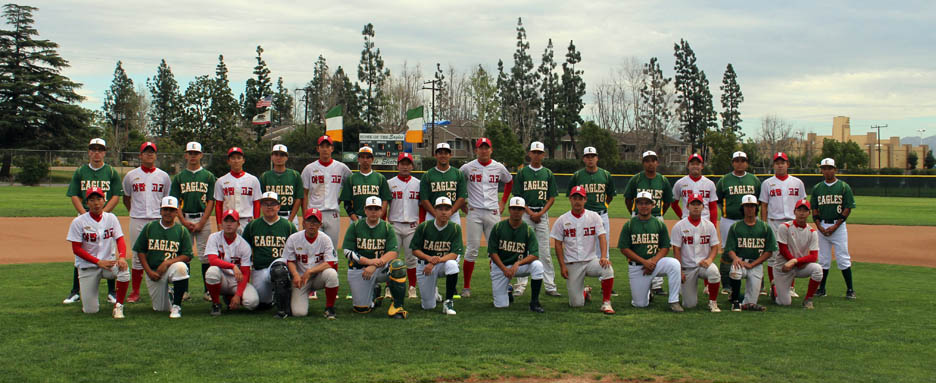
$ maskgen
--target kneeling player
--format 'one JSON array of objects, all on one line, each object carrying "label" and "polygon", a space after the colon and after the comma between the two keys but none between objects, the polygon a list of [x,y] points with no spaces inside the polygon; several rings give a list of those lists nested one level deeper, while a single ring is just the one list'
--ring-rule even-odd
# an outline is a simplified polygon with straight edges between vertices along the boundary
[{"label": "kneeling player", "polygon": [[[101,279],[116,280],[116,301],[112,314],[115,319],[124,319],[123,304],[130,278],[130,273],[126,259],[126,247],[120,223],[115,215],[104,211],[105,201],[105,191],[97,186],[87,190],[85,202],[89,211],[73,219],[66,239],[72,243],[72,250],[76,257],[82,307],[83,312],[91,314],[99,311],[98,291]],[[114,248],[115,242],[119,255],[119,259],[114,259]]]},{"label": "kneeling player", "polygon": [[276,317],[282,319],[287,318],[290,305],[290,275],[286,265],[286,261],[281,257],[287,238],[297,231],[294,225],[285,218],[279,216],[280,205],[278,195],[274,192],[264,192],[259,201],[260,205],[261,217],[250,222],[243,231],[243,236],[251,246],[252,256],[252,271],[249,283],[254,286],[257,296],[255,300],[250,291],[245,299],[251,302],[257,302],[253,306],[247,305],[248,309],[253,310],[259,307],[268,308],[270,304],[275,304],[277,308]]},{"label": "kneeling player", "polygon": [[[729,275],[732,292],[732,311],[766,311],[766,307],[757,304],[763,275],[763,268],[761,264],[769,258],[773,252],[777,252],[777,244],[772,229],[764,222],[757,218],[759,203],[756,197],[752,195],[744,195],[741,200],[741,207],[744,219],[735,223],[729,228],[724,253],[732,260]],[[746,288],[743,304],[740,300],[741,278],[747,278]]]},{"label": "kneeling player", "polygon": [[806,219],[810,214],[811,207],[809,202],[805,200],[796,201],[794,212],[795,220],[779,225],[777,232],[777,239],[779,254],[774,255],[769,262],[773,268],[777,294],[776,303],[780,305],[791,305],[791,288],[794,278],[810,278],[806,295],[802,306],[807,309],[814,309],[812,298],[821,283],[823,275],[821,266],[817,263],[819,246],[818,232],[807,225]]},{"label": "kneeling player", "polygon": [[491,260],[491,274],[494,306],[498,308],[507,307],[513,300],[513,294],[508,289],[510,281],[513,277],[521,277],[528,276],[532,278],[531,290],[530,310],[539,313],[545,312],[539,301],[539,296],[543,281],[544,271],[543,264],[538,259],[539,252],[537,239],[533,230],[522,219],[526,209],[525,200],[521,197],[512,197],[509,202],[509,218],[494,225],[488,237],[488,254]]},{"label": "kneeling player", "polygon": [[703,278],[707,283],[709,301],[708,306],[711,312],[720,312],[717,302],[719,284],[721,280],[719,269],[713,263],[719,244],[719,236],[713,223],[707,219],[703,219],[702,214],[705,207],[703,197],[698,194],[692,194],[688,196],[687,205],[688,216],[676,223],[672,229],[670,237],[675,259],[680,261],[682,268],[682,293],[683,307],[692,308],[696,306],[698,301],[698,279]]},{"label": "kneeling player", "polygon": [[670,247],[670,241],[668,231],[663,221],[650,215],[655,205],[652,194],[648,192],[640,191],[636,196],[637,215],[624,224],[619,239],[619,249],[629,260],[629,270],[628,274],[632,298],[632,305],[640,308],[649,306],[650,300],[650,292],[652,281],[655,277],[664,275],[668,276],[669,292],[668,301],[673,312],[684,312],[679,302],[679,292],[681,288],[681,277],[680,262],[674,258],[666,257]]},{"label": "kneeling player", "polygon": [[312,208],[305,211],[303,219],[303,230],[289,236],[284,247],[283,256],[287,262],[287,266],[292,277],[292,285],[290,303],[293,316],[301,317],[308,314],[309,302],[307,298],[311,292],[325,288],[326,302],[325,317],[332,320],[337,319],[334,306],[339,284],[338,275],[335,269],[337,259],[331,239],[324,232],[320,231],[322,224],[322,212],[318,209]]},{"label": "kneeling player", "polygon": [[418,258],[417,269],[417,284],[420,291],[421,307],[425,310],[434,309],[436,305],[437,289],[437,278],[445,275],[445,299],[443,303],[443,313],[449,315],[456,315],[453,302],[459,273],[458,261],[464,252],[461,226],[449,220],[453,213],[452,202],[448,197],[437,197],[434,208],[436,212],[434,219],[423,222],[417,227],[410,245],[414,255]]},{"label": "kneeling player", "polygon": [[[584,281],[585,276],[598,277],[601,283],[603,303],[600,310],[606,314],[615,314],[610,301],[613,287],[614,273],[608,256],[607,235],[602,219],[596,212],[585,209],[587,195],[583,186],[575,186],[570,190],[569,197],[572,209],[562,215],[554,222],[550,236],[554,239],[554,246],[561,270],[562,277],[566,279],[570,307],[582,307],[586,301],[590,301],[590,288],[585,288]],[[600,258],[596,255],[596,251],[601,253]]]},{"label": "kneeling player", "polygon": [[383,297],[379,283],[386,282],[391,293],[393,301],[388,310],[388,315],[393,318],[406,319],[407,313],[403,307],[406,291],[406,271],[404,262],[396,259],[398,246],[396,236],[392,226],[380,218],[383,211],[383,202],[378,196],[366,197],[364,211],[367,219],[359,219],[351,223],[345,235],[343,245],[344,256],[350,261],[347,277],[351,290],[354,312],[366,313],[381,305]]},{"label": "kneeling player", "polygon": [[257,293],[253,286],[249,284],[251,269],[251,248],[244,238],[237,234],[240,225],[239,220],[239,213],[235,210],[227,210],[222,213],[221,230],[210,235],[207,241],[205,255],[209,265],[205,275],[205,283],[210,295],[212,305],[210,313],[213,317],[221,314],[221,306],[220,302],[222,294],[229,300],[229,309],[236,309],[241,306],[256,307],[257,303]]},{"label": "kneeling player", "polygon": [[192,240],[187,228],[175,222],[178,209],[178,200],[174,197],[168,196],[161,199],[160,210],[161,219],[147,224],[142,229],[133,247],[137,254],[148,278],[146,282],[154,311],[170,311],[170,318],[180,318],[183,297],[188,288],[189,274],[187,264],[193,256],[192,247]]}]

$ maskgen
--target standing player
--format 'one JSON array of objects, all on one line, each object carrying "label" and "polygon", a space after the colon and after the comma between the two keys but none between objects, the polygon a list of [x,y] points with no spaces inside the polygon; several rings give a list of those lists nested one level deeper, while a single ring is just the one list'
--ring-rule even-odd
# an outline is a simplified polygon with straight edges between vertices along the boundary
[{"label": "standing player", "polygon": [[259,180],[251,174],[244,171],[243,166],[245,161],[242,148],[233,147],[228,150],[227,159],[230,168],[230,172],[216,180],[214,191],[214,199],[219,202],[215,204],[217,224],[220,228],[221,213],[226,210],[236,210],[240,218],[239,234],[252,220],[259,215],[260,209],[259,201],[262,193],[262,189]]},{"label": "standing player", "polygon": [[[188,229],[196,245],[197,255],[201,264],[201,269],[203,280],[210,265],[206,253],[206,245],[211,232],[210,218],[215,205],[215,201],[212,195],[214,191],[216,179],[212,173],[201,166],[201,160],[203,156],[201,143],[196,142],[189,142],[186,146],[186,168],[174,176],[171,183],[170,195],[177,198],[180,202],[180,206],[178,218],[180,223]],[[204,298],[207,302],[211,299],[206,282],[205,284]]]},{"label": "standing player", "polygon": [[229,300],[229,309],[233,310],[238,308],[242,305],[249,307],[256,307],[257,293],[253,286],[248,283],[251,273],[251,248],[244,238],[237,234],[239,224],[239,215],[236,210],[227,210],[222,213],[221,231],[211,234],[206,247],[206,256],[209,267],[205,276],[205,283],[209,291],[212,304],[210,312],[212,316],[221,315],[220,299],[222,294]]},{"label": "standing player", "polygon": [[[738,151],[732,154],[732,165],[733,171],[723,176],[716,185],[717,200],[721,201],[722,215],[718,227],[720,227],[720,241],[723,245],[727,246],[727,237],[729,230],[733,224],[744,218],[741,200],[746,195],[759,196],[761,183],[755,175],[745,172],[749,165],[746,153]],[[727,252],[723,252],[720,262],[721,280],[728,280],[728,275],[731,267],[732,261]],[[723,293],[728,294],[727,290],[723,289]]]},{"label": "standing player", "polygon": [[508,288],[511,279],[515,276],[528,276],[532,278],[532,287],[530,305],[530,310],[539,313],[545,312],[539,301],[539,295],[543,280],[543,264],[538,260],[539,248],[534,231],[522,219],[526,209],[526,204],[522,197],[514,197],[510,199],[508,219],[499,222],[492,228],[488,242],[488,255],[491,260],[490,272],[494,304],[495,308],[505,308],[514,300]]},{"label": "standing player", "polygon": [[[120,177],[116,170],[103,162],[106,155],[106,144],[104,140],[99,138],[93,138],[88,145],[89,164],[79,167],[73,175],[66,193],[79,216],[86,213],[88,209],[85,199],[87,190],[93,187],[98,187],[106,193],[103,212],[111,212],[118,204],[123,193]],[[77,259],[73,271],[72,289],[63,303],[70,304],[80,300],[79,290],[78,264]],[[108,303],[115,303],[117,298],[111,299],[115,291],[112,280],[108,280]]]},{"label": "standing player", "polygon": [[391,225],[380,218],[383,213],[385,203],[375,196],[371,196],[366,199],[364,213],[367,219],[360,219],[351,223],[345,235],[342,248],[349,265],[347,279],[353,298],[353,310],[357,313],[367,313],[380,306],[383,298],[379,284],[385,281],[392,295],[393,301],[388,310],[388,315],[392,318],[405,319],[407,315],[404,305],[406,286],[405,262],[396,259],[398,246],[396,236]]},{"label": "standing player", "polygon": [[845,222],[856,205],[852,191],[848,184],[836,178],[836,168],[834,159],[826,158],[819,164],[824,177],[824,181],[815,185],[811,194],[811,202],[813,219],[820,234],[819,239],[819,262],[823,269],[823,276],[822,283],[817,293],[820,297],[826,295],[825,285],[831,265],[831,251],[833,246],[838,267],[841,271],[847,287],[846,299],[857,299],[853,287],[851,266],[848,248],[848,234]]},{"label": "standing player", "polygon": [[[164,171],[155,167],[157,149],[155,144],[151,142],[144,142],[140,147],[140,166],[128,172],[123,179],[123,188],[126,192],[123,198],[123,203],[129,212],[130,218],[129,235],[131,243],[135,243],[137,237],[145,225],[160,219],[160,203],[162,199],[170,194],[171,180],[168,174]],[[143,266],[139,257],[134,257],[132,263],[132,291],[127,302],[133,303],[140,300],[140,286],[143,276]]]},{"label": "standing player", "polygon": [[[475,145],[476,159],[462,166],[459,170],[467,181],[467,197],[468,212],[466,216],[466,223],[467,243],[464,264],[464,278],[461,296],[465,298],[470,297],[471,280],[480,245],[482,235],[488,240],[492,227],[499,222],[513,184],[512,176],[503,164],[491,158],[492,152],[492,144],[488,138],[482,137],[477,140]],[[503,197],[498,200],[499,184],[505,184]]]},{"label": "standing player", "polygon": [[689,159],[687,165],[688,175],[681,178],[673,184],[673,196],[675,199],[671,205],[675,213],[681,219],[688,218],[689,214],[688,208],[684,212],[680,207],[680,202],[684,206],[688,207],[688,201],[689,197],[693,195],[699,195],[702,199],[704,207],[702,213],[702,219],[710,220],[717,228],[718,223],[717,219],[718,215],[717,211],[718,199],[715,183],[701,174],[704,166],[703,158],[698,154],[692,154]]},{"label": "standing player", "polygon": [[[553,204],[558,193],[555,179],[551,170],[542,166],[542,162],[545,156],[544,144],[535,140],[531,145],[529,150],[530,164],[517,172],[513,194],[524,199],[526,205],[524,214],[522,218],[525,223],[534,229],[535,235],[538,245],[539,261],[543,264],[544,272],[544,282],[546,294],[552,296],[559,296],[555,282],[555,273],[549,243],[549,220],[548,211]],[[528,277],[519,277],[514,288],[514,295],[521,296],[526,288]]]},{"label": "standing player", "polygon": [[[794,219],[794,206],[801,200],[806,198],[805,184],[798,178],[788,174],[789,161],[787,154],[778,151],[773,158],[774,175],[763,182],[760,189],[759,200],[761,204],[761,219],[769,225],[774,232],[775,237],[779,237],[779,231],[782,225]],[[773,263],[768,261],[768,277],[771,284],[771,296],[776,298],[777,292],[773,284],[774,276]],[[788,295],[798,297],[792,284]]]},{"label": "standing player", "polygon": [[[669,182],[665,176],[657,174],[658,160],[657,154],[653,151],[645,151],[642,156],[642,163],[644,170],[631,178],[625,188],[624,195],[626,206],[628,210],[633,216],[637,215],[635,203],[636,197],[639,192],[649,192],[652,198],[653,206],[651,211],[651,215],[661,220],[667,209],[674,200],[672,190]],[[662,288],[663,280],[662,276],[653,277],[651,291],[657,295],[664,295],[665,293]]]},{"label": "standing player", "polygon": [[624,224],[619,239],[619,250],[629,259],[629,269],[628,274],[632,298],[632,305],[639,308],[647,307],[650,302],[652,280],[659,275],[664,275],[668,276],[669,292],[668,301],[673,312],[684,312],[679,302],[679,294],[681,287],[681,274],[680,263],[676,258],[666,257],[670,247],[670,240],[667,227],[662,220],[652,216],[651,210],[659,204],[648,191],[640,191],[636,196],[637,216],[633,217]]},{"label": "standing player", "polygon": [[459,210],[465,205],[467,196],[467,181],[459,170],[450,166],[449,161],[452,153],[449,144],[442,142],[437,144],[434,154],[436,161],[436,165],[424,173],[420,180],[420,204],[427,213],[426,220],[433,220],[437,215],[433,203],[443,196],[453,202],[452,210],[449,220],[457,225],[461,224]]},{"label": "standing player", "polygon": [[398,175],[388,180],[391,197],[387,213],[388,220],[394,228],[399,246],[405,254],[405,261],[407,268],[407,277],[409,285],[407,297],[413,299],[417,298],[416,288],[417,272],[417,259],[410,248],[410,244],[417,226],[422,220],[424,212],[419,205],[420,195],[420,180],[411,176],[411,172],[413,168],[413,158],[411,154],[403,152],[399,154],[397,163]]},{"label": "standing player", "polygon": [[[251,247],[253,268],[249,282],[253,285],[256,290],[257,297],[245,297],[245,301],[256,302],[265,305],[275,304],[278,310],[275,316],[283,320],[289,315],[290,303],[290,275],[282,255],[287,238],[297,231],[294,225],[286,219],[279,216],[280,204],[278,195],[274,192],[265,192],[260,199],[261,218],[251,221],[243,231],[242,235]],[[260,306],[246,306],[249,310],[253,310]]]},{"label": "standing player", "polygon": [[[743,220],[737,222],[728,229],[724,252],[731,260],[730,273],[732,311],[766,311],[766,307],[757,304],[763,273],[762,263],[766,261],[777,249],[777,243],[775,239],[773,230],[765,223],[757,218],[758,202],[754,195],[744,195],[741,201],[741,209],[743,213]],[[743,305],[740,299],[741,278],[747,279]]]},{"label": "standing player", "polygon": [[721,280],[719,270],[713,263],[718,250],[719,237],[714,224],[701,216],[704,209],[704,198],[699,194],[694,194],[689,196],[686,210],[688,217],[682,219],[673,226],[670,237],[675,259],[681,262],[682,270],[682,295],[683,305],[687,308],[692,308],[696,306],[698,301],[698,279],[704,280],[708,289],[709,301],[708,306],[711,312],[720,312],[717,302],[719,284]]},{"label": "standing player", "polygon": [[[120,223],[115,215],[104,211],[105,201],[105,191],[97,186],[87,190],[85,201],[89,208],[88,212],[77,217],[71,222],[66,239],[72,243],[72,250],[76,257],[76,262],[80,267],[79,278],[83,313],[95,313],[99,311],[98,292],[101,278],[116,280],[117,293],[112,314],[115,319],[124,319],[123,304],[130,277],[126,260],[126,247]],[[115,243],[119,258],[115,260],[114,253]]]},{"label": "standing player", "polygon": [[339,284],[337,272],[332,265],[338,262],[330,237],[320,231],[322,218],[321,211],[315,208],[305,210],[303,222],[303,230],[289,236],[284,247],[283,256],[287,261],[287,266],[292,278],[292,283],[290,304],[292,315],[297,317],[306,316],[308,312],[309,303],[307,298],[311,291],[324,288],[326,297],[326,306],[324,314],[326,318],[332,320],[336,319],[336,313],[334,307]]},{"label": "standing player", "polygon": [[613,288],[614,272],[608,255],[607,236],[601,217],[594,211],[586,209],[588,194],[583,186],[575,186],[569,191],[571,210],[563,214],[554,222],[550,235],[554,240],[554,246],[562,277],[567,279],[567,289],[570,307],[582,307],[590,298],[590,288],[584,285],[585,276],[600,278],[603,302],[600,310],[606,314],[615,314],[610,301]]},{"label": "standing player", "polygon": [[271,160],[274,168],[263,173],[259,179],[263,192],[275,192],[279,197],[280,206],[279,215],[291,222],[299,222],[294,220],[297,216],[301,216],[300,211],[303,205],[304,193],[304,188],[300,173],[296,170],[287,168],[286,163],[289,157],[288,152],[288,148],[284,145],[278,144],[273,146],[271,154]]},{"label": "standing player", "polygon": [[[598,155],[595,147],[585,147],[583,161],[586,167],[575,172],[569,182],[569,189],[567,196],[571,198],[573,189],[580,185],[587,194],[587,200],[584,206],[587,210],[597,213],[602,221],[605,234],[610,232],[610,224],[608,216],[608,207],[616,193],[615,188],[610,172],[597,166]],[[609,241],[605,241],[601,248],[594,248],[596,258],[608,253]]]},{"label": "standing player", "polygon": [[794,211],[795,219],[780,226],[777,231],[778,253],[770,258],[769,262],[773,265],[777,290],[776,303],[780,305],[791,305],[791,289],[786,288],[797,278],[810,277],[808,289],[802,306],[807,309],[814,309],[812,299],[821,282],[823,274],[821,266],[817,263],[819,247],[819,236],[816,230],[808,226],[806,220],[811,211],[809,202],[804,199],[796,202]]},{"label": "standing player", "polygon": [[359,171],[343,179],[339,200],[344,202],[345,210],[352,222],[364,217],[365,213],[365,201],[372,196],[376,196],[382,201],[381,214],[386,211],[387,203],[391,199],[390,190],[385,176],[373,170],[372,165],[374,157],[372,148],[368,146],[363,146],[359,149],[358,156]]},{"label": "standing player", "polygon": [[186,263],[192,259],[192,239],[187,229],[183,226],[174,222],[178,212],[178,200],[174,197],[168,196],[161,199],[160,210],[161,219],[147,224],[140,233],[134,244],[133,249],[141,260],[145,272],[148,277],[147,285],[151,300],[153,309],[161,312],[170,311],[169,318],[180,318],[182,299],[188,287],[189,272]]},{"label": "standing player", "polygon": [[442,311],[447,315],[456,315],[453,300],[457,286],[458,269],[458,261],[464,251],[462,240],[462,231],[460,226],[449,220],[453,211],[452,202],[448,197],[441,196],[436,199],[434,209],[437,214],[433,220],[428,220],[420,224],[415,231],[410,247],[418,259],[417,272],[417,281],[420,292],[421,306],[423,310],[432,310],[436,307],[437,285],[437,277],[445,276],[445,298]]},{"label": "standing player", "polygon": [[305,209],[317,208],[322,212],[322,230],[332,242],[334,249],[338,248],[337,243],[340,234],[339,201],[343,180],[351,175],[350,169],[344,163],[332,160],[333,144],[332,139],[326,135],[318,139],[317,147],[319,159],[305,166],[301,174],[305,193]]}]

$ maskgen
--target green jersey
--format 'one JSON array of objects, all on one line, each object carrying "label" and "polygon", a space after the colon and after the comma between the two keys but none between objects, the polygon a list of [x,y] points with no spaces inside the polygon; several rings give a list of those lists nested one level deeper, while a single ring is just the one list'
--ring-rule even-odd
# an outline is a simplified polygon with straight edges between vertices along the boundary
[{"label": "green jersey", "polygon": [[177,198],[180,203],[180,208],[183,213],[204,213],[209,199],[213,200],[213,194],[216,178],[211,172],[201,167],[199,170],[194,172],[187,169],[183,170],[174,176],[171,182],[170,195]]},{"label": "green jersey", "polygon": [[[668,205],[674,201],[671,184],[662,174],[657,173],[655,177],[651,179],[646,176],[645,172],[642,171],[631,178],[626,186],[624,193],[624,197],[628,199],[635,199],[639,192],[647,192],[651,194],[655,205],[651,212],[651,216],[658,217],[662,215],[662,209],[664,205]],[[635,205],[630,207],[636,212],[636,201]]]},{"label": "green jersey", "polygon": [[527,165],[518,171],[514,179],[513,195],[524,198],[526,205],[532,208],[541,208],[545,206],[549,198],[555,198],[558,194],[555,178],[551,170],[545,167],[535,170]]},{"label": "green jersey", "polygon": [[810,204],[812,208],[818,210],[820,219],[826,221],[832,221],[843,218],[842,214],[843,210],[847,208],[852,209],[856,207],[852,191],[849,185],[843,181],[837,179],[832,185],[827,185],[824,181],[818,183],[813,187]]},{"label": "green jersey", "polygon": [[272,224],[267,223],[262,217],[253,220],[245,226],[242,235],[251,247],[252,253],[252,261],[254,269],[262,269],[266,268],[276,259],[281,257],[286,241],[289,236],[297,231],[294,225],[286,219],[278,217],[277,221]]},{"label": "green jersey", "polygon": [[447,224],[441,231],[435,224],[435,220],[430,220],[422,223],[417,227],[413,235],[410,245],[410,250],[419,250],[429,256],[437,256],[441,257],[451,253],[456,254],[460,256],[464,254],[464,249],[461,226],[450,221]]},{"label": "green jersey", "polygon": [[436,198],[443,196],[447,197],[454,203],[457,198],[467,198],[467,183],[463,175],[458,169],[451,167],[445,172],[439,171],[435,166],[424,173],[420,180],[420,200],[426,200],[434,205]]},{"label": "green jersey", "polygon": [[719,200],[722,204],[722,216],[729,219],[740,220],[744,217],[741,207],[741,200],[744,195],[752,195],[756,197],[760,195],[760,191],[761,183],[754,174],[747,173],[743,176],[739,177],[732,173],[728,173],[721,178],[716,185],[716,194]]},{"label": "green jersey", "polygon": [[525,222],[521,221],[519,226],[515,228],[511,226],[509,220],[503,220],[494,225],[490,233],[488,240],[488,254],[497,254],[501,261],[505,266],[509,266],[521,260],[528,255],[539,256],[538,247],[538,243],[533,229],[526,224]]},{"label": "green jersey", "polygon": [[284,172],[278,173],[273,170],[269,170],[263,173],[259,179],[263,192],[274,192],[278,194],[280,205],[280,215],[287,216],[292,210],[295,201],[304,197],[304,193],[303,184],[300,173],[296,170],[287,168]]},{"label": "green jersey", "polygon": [[138,236],[136,241],[133,245],[133,251],[145,254],[146,261],[150,268],[155,270],[165,260],[181,256],[187,256],[191,259],[193,255],[192,244],[192,240],[189,232],[184,226],[177,222],[171,227],[167,229],[163,227],[160,220],[156,220],[145,225]]},{"label": "green jersey", "polygon": [[65,196],[71,197],[76,196],[82,200],[82,205],[86,211],[88,207],[84,201],[86,191],[93,187],[99,187],[106,192],[105,202],[116,196],[123,196],[122,181],[117,171],[107,164],[103,164],[101,168],[95,170],[91,168],[90,164],[86,164],[75,170]]},{"label": "green jersey", "polygon": [[[393,228],[387,221],[381,220],[373,227],[367,224],[366,219],[360,219],[351,223],[346,232],[342,248],[345,250],[350,250],[356,252],[360,257],[372,259],[378,258],[389,252],[398,252],[398,244],[395,232]],[[364,267],[353,260],[349,260],[349,267],[354,268],[360,268]]]},{"label": "green jersey", "polygon": [[757,259],[764,251],[776,252],[778,247],[773,230],[764,222],[758,218],[753,226],[747,225],[744,221],[740,221],[733,224],[729,230],[722,260],[729,264],[732,261],[728,255],[728,251],[734,251],[739,258],[749,261]]},{"label": "green jersey", "polygon": [[642,221],[638,216],[633,217],[624,224],[618,242],[620,251],[623,253],[625,249],[631,249],[639,256],[645,259],[650,259],[656,256],[660,248],[671,248],[668,230],[664,222],[654,217]]},{"label": "green jersey", "polygon": [[365,175],[359,172],[352,173],[351,177],[346,177],[342,182],[341,192],[339,197],[339,201],[351,201],[353,210],[352,212],[360,217],[365,217],[364,208],[367,197],[376,196],[385,202],[389,202],[392,197],[386,177],[382,174],[372,170],[369,174]]},{"label": "green jersey", "polygon": [[608,210],[607,199],[616,195],[614,184],[610,172],[599,167],[596,172],[590,173],[585,169],[581,169],[575,172],[569,181],[567,195],[568,196],[574,186],[583,186],[587,194],[586,209],[602,214]]}]

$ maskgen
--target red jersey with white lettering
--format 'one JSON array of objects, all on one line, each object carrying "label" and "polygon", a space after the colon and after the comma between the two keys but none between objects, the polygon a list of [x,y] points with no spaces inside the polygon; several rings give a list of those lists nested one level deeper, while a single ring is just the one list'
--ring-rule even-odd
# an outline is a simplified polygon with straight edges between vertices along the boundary
[{"label": "red jersey with white lettering", "polygon": [[162,198],[169,195],[171,187],[171,180],[168,174],[164,171],[158,168],[154,168],[150,170],[145,170],[140,166],[128,172],[124,178],[122,184],[124,195],[131,198],[131,202],[129,214],[131,218],[150,219],[160,219],[160,207]]},{"label": "red jersey with white lettering", "polygon": [[550,237],[562,241],[563,245],[563,251],[565,263],[588,261],[598,258],[597,251],[599,244],[599,236],[603,234],[607,236],[602,219],[596,212],[589,210],[584,210],[582,216],[575,216],[572,211],[567,212],[560,216],[553,224]]},{"label": "red jersey with white lettering", "polygon": [[700,261],[708,257],[711,248],[719,245],[720,241],[718,233],[714,225],[709,219],[703,218],[697,225],[692,223],[688,218],[684,218],[676,223],[671,230],[670,238],[671,246],[680,248],[681,262],[682,267],[687,268],[691,268],[698,267]]},{"label": "red jersey with white lettering", "polygon": [[791,220],[795,219],[794,210],[796,202],[806,198],[806,190],[804,184],[799,178],[789,175],[781,179],[775,176],[769,178],[762,183],[759,197],[759,201],[768,204],[767,211],[767,218],[773,220]]},{"label": "red jersey with white lettering", "polygon": [[[248,266],[252,266],[251,255],[251,247],[243,237],[239,235],[235,235],[235,240],[229,243],[224,237],[223,231],[219,231],[211,234],[206,243],[205,252],[205,256],[212,255],[216,255],[223,261],[234,264],[235,267]],[[230,276],[234,276],[234,271],[231,269],[222,269],[222,272]]]},{"label": "red jersey with white lettering", "polygon": [[301,275],[310,269],[323,263],[330,262],[337,262],[337,257],[331,240],[323,231],[319,230],[315,238],[310,241],[305,234],[305,230],[291,234],[287,239],[283,251],[283,255],[288,262],[294,262],[298,273]]},{"label": "red jersey with white lettering", "polygon": [[688,218],[689,214],[688,205],[688,197],[693,194],[701,195],[703,200],[702,220],[710,220],[710,215],[708,207],[710,202],[718,200],[715,183],[706,177],[701,175],[699,179],[694,180],[691,176],[687,175],[675,182],[673,186],[673,196],[678,199],[680,205],[684,207],[681,219]]},{"label": "red jersey with white lettering", "polygon": [[468,206],[472,208],[481,209],[495,210],[499,209],[498,197],[499,187],[500,183],[508,183],[512,181],[512,176],[504,165],[493,159],[486,165],[482,164],[476,159],[465,164],[459,169],[467,181],[467,190],[468,194],[467,201]]},{"label": "red jersey with white lettering", "polygon": [[241,219],[252,219],[254,203],[262,197],[262,191],[260,183],[257,177],[245,172],[241,173],[238,177],[229,172],[215,181],[214,199],[222,203],[222,210],[236,210]]},{"label": "red jersey with white lettering", "polygon": [[[67,241],[81,243],[81,247],[91,255],[100,260],[115,260],[116,239],[123,237],[122,228],[116,216],[111,213],[103,212],[100,221],[96,220],[87,212],[73,219],[70,225],[67,237]],[[76,255],[74,266],[81,268],[96,267],[98,266]]]},{"label": "red jersey with white lettering", "polygon": [[308,192],[307,204],[306,209],[312,208],[316,208],[323,211],[335,211],[339,210],[339,198],[344,178],[351,176],[351,172],[347,165],[333,159],[327,165],[318,160],[314,161],[306,166],[301,173],[301,177],[304,187]]},{"label": "red jersey with white lettering", "polygon": [[387,180],[389,186],[392,198],[389,202],[387,221],[392,222],[410,223],[419,222],[420,180],[410,176],[405,180],[397,176]]}]

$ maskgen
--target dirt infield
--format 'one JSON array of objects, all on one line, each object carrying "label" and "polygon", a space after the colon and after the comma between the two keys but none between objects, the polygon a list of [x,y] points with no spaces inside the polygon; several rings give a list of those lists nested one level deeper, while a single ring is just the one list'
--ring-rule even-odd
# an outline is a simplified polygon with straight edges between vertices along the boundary
[{"label": "dirt infield", "polygon": [[[920,226],[848,225],[849,235],[849,246],[853,261],[933,267],[936,267],[936,252],[932,239],[936,237],[936,227]],[[68,262],[74,260],[70,247],[65,238],[72,217],[53,217],[49,218],[0,218],[0,231],[4,245],[0,254],[0,264],[59,262]],[[611,221],[611,247],[617,247],[617,237],[625,220],[614,217]],[[120,217],[125,233],[129,223],[129,217]],[[346,227],[348,218],[342,218],[342,227]],[[672,227],[675,221],[667,221],[668,226]]]}]

